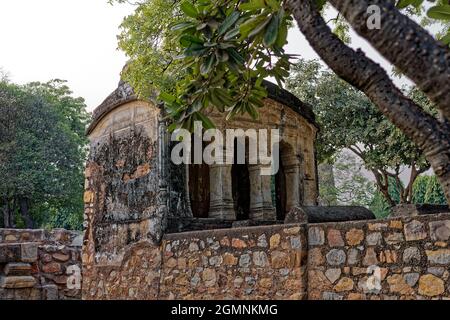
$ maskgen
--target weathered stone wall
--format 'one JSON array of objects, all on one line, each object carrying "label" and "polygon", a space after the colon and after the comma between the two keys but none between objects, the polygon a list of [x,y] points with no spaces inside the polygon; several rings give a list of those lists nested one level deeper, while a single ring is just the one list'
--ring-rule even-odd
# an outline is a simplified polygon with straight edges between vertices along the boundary
[{"label": "weathered stone wall", "polygon": [[170,235],[166,236],[162,245],[163,261],[159,299],[167,299],[288,299],[299,300],[305,297],[306,293],[305,279],[306,255],[305,226],[297,225],[283,225],[276,226],[245,228],[226,230],[204,231]]},{"label": "weathered stone wall", "polygon": [[122,265],[98,267],[96,277],[84,281],[84,298],[93,299],[314,299],[318,300],[341,299],[446,299],[450,297],[450,281],[449,277],[450,255],[449,241],[450,235],[450,214],[443,214],[368,221],[268,226],[194,232],[166,235],[160,248],[144,241],[131,247]]},{"label": "weathered stone wall", "polygon": [[78,284],[81,285],[81,249],[82,241],[81,234],[60,229],[51,231],[39,230],[24,230],[0,229],[0,299],[15,300],[23,299],[34,300],[81,299],[81,287],[77,287],[77,281],[74,277],[78,277]]},{"label": "weathered stone wall", "polygon": [[296,225],[286,225],[195,232],[166,235],[161,246],[156,246],[147,241],[142,241],[130,247],[128,252],[120,265],[112,265],[96,266],[95,273],[83,278],[83,299],[151,299],[265,299],[269,297],[276,299],[302,299],[306,296],[305,277],[306,242],[304,226]]},{"label": "weathered stone wall", "polygon": [[[444,299],[450,297],[449,267],[450,261],[449,239],[450,235],[450,214],[395,218],[387,220],[320,224],[310,225],[308,229],[308,299],[369,299],[373,300],[386,299]],[[381,281],[377,284],[377,273]]]}]

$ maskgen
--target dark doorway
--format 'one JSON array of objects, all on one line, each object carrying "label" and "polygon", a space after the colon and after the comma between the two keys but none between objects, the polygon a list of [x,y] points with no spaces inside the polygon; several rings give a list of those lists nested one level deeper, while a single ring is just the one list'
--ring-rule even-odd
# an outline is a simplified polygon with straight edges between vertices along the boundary
[{"label": "dark doorway", "polygon": [[[204,163],[200,164],[194,164],[194,149],[195,151],[194,142],[194,134],[191,138],[192,143],[191,148],[192,148],[191,159],[191,163],[189,166],[189,193],[192,213],[195,218],[208,218],[209,214],[210,204],[210,172],[209,165]],[[202,151],[206,146],[205,142],[202,144]]]},{"label": "dark doorway", "polygon": [[275,176],[275,196],[276,206],[277,220],[284,220],[286,215],[286,204],[287,200],[286,195],[286,178],[284,168],[282,162],[280,158],[279,170],[278,172]]},{"label": "dark doorway", "polygon": [[232,166],[232,192],[234,204],[234,208],[236,215],[238,221],[248,220],[250,215],[250,179],[247,160],[245,164],[237,164],[237,139],[234,146],[234,163]]},{"label": "dark doorway", "polygon": [[210,179],[209,166],[205,164],[198,165],[194,164],[189,165],[189,189],[191,205],[192,213],[195,218],[208,218],[208,216],[210,205]]}]

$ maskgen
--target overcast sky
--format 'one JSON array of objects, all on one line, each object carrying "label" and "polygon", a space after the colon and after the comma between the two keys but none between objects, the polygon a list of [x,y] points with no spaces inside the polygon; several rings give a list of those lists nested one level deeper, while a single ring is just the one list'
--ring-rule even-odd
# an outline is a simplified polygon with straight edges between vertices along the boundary
[{"label": "overcast sky", "polygon": [[[119,80],[119,74],[127,59],[123,53],[117,50],[117,40],[118,28],[123,18],[133,12],[133,6],[125,4],[111,6],[104,0],[0,0],[0,67],[10,73],[11,80],[18,83],[24,83],[32,81],[46,81],[56,78],[68,80],[70,86],[76,95],[85,98],[90,111],[101,103],[106,96],[115,89]],[[290,31],[287,52],[299,54],[308,59],[319,58],[295,27]],[[388,66],[381,57],[377,54],[363,41],[355,37],[352,47],[360,47],[376,60]]]}]

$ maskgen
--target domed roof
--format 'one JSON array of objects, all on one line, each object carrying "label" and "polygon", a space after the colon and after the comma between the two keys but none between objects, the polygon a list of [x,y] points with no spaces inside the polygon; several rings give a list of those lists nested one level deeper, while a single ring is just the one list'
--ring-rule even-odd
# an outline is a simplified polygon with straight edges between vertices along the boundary
[{"label": "domed roof", "polygon": [[[93,111],[92,122],[87,130],[88,136],[94,129],[104,116],[116,108],[126,103],[138,100],[140,99],[135,94],[131,86],[124,81],[120,81],[117,89],[113,92]],[[312,124],[318,128],[311,106],[303,102],[290,92],[268,81],[263,81],[263,85],[266,89],[268,93],[268,98],[280,103],[288,107],[300,115]]]}]

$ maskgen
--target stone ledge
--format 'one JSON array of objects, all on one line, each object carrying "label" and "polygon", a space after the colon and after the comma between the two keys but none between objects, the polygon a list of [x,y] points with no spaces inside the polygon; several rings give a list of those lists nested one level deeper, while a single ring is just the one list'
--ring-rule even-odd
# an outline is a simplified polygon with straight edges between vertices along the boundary
[{"label": "stone ledge", "polygon": [[21,262],[25,262],[29,263],[36,262],[38,257],[38,249],[39,243],[0,243],[0,263]]},{"label": "stone ledge", "polygon": [[9,263],[5,266],[4,270],[4,274],[7,276],[27,276],[31,275],[32,268],[30,264],[26,263]]},{"label": "stone ledge", "polygon": [[36,284],[36,280],[34,277],[30,276],[12,276],[10,277],[0,277],[0,288],[11,289],[18,289],[31,288],[35,286]]}]

